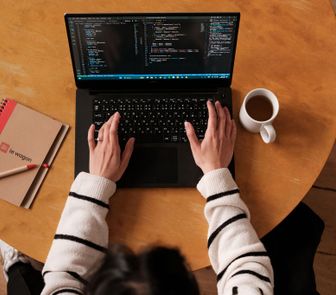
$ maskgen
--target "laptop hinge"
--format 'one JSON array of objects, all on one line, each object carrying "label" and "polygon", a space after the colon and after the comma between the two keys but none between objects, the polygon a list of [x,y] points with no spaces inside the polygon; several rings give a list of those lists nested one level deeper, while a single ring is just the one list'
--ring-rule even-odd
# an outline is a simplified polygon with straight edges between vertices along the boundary
[{"label": "laptop hinge", "polygon": [[208,87],[210,88],[197,88],[199,89],[191,88],[180,88],[176,89],[172,88],[150,89],[143,89],[141,88],[135,89],[89,89],[89,91],[90,95],[105,94],[124,94],[129,93],[140,94],[144,94],[161,93],[159,94],[167,93],[165,94],[174,93],[224,93],[224,88],[212,87]]}]

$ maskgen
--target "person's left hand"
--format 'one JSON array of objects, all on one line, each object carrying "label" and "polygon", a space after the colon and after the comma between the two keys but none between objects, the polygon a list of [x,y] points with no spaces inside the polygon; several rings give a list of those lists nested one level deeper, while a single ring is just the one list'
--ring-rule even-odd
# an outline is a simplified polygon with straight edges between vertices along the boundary
[{"label": "person's left hand", "polygon": [[135,138],[130,138],[125,147],[124,151],[121,156],[120,147],[118,137],[118,127],[120,119],[120,115],[117,111],[101,128],[99,131],[97,144],[95,143],[94,134],[95,127],[92,123],[88,131],[88,142],[90,155],[89,168],[90,174],[101,176],[116,182],[121,178],[127,167],[133,151]]}]

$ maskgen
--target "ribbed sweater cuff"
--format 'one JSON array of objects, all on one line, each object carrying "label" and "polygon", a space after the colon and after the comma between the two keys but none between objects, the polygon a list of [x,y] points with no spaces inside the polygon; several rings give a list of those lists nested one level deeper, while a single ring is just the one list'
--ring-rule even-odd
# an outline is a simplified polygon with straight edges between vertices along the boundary
[{"label": "ribbed sweater cuff", "polygon": [[238,188],[234,180],[228,168],[222,168],[214,170],[213,170],[205,174],[204,175],[198,183],[197,186],[198,191],[202,194],[202,196],[206,198],[212,195],[231,190]]},{"label": "ribbed sweater cuff", "polygon": [[80,195],[83,195],[94,198],[101,201],[108,203],[109,199],[115,193],[116,189],[116,184],[112,181],[106,178],[98,176],[83,172],[81,172],[76,178],[71,187],[71,191],[76,193]]}]

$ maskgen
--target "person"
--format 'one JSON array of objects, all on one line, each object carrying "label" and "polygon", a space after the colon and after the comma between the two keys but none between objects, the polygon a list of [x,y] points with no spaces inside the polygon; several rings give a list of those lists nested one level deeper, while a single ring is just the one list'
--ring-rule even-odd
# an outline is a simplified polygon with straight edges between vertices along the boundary
[{"label": "person", "polygon": [[[108,250],[108,226],[105,220],[109,207],[109,200],[116,191],[116,183],[122,176],[128,165],[134,146],[134,138],[129,139],[122,154],[118,140],[118,126],[121,114],[115,113],[102,127],[99,131],[97,144],[94,139],[94,124],[88,130],[88,141],[90,157],[89,169],[90,173],[81,172],[76,178],[72,185],[43,270],[44,286],[41,294],[90,294],[95,295],[116,294],[133,295],[180,294],[187,295],[200,294],[196,281],[182,254],[176,249],[161,247],[153,247],[136,254],[125,246],[113,245]],[[227,108],[222,108],[219,102],[213,103],[208,100],[207,105],[209,115],[207,128],[204,139],[200,142],[191,123],[185,121],[185,128],[195,162],[204,174],[197,185],[197,188],[206,201],[204,212],[209,225],[207,246],[211,264],[217,276],[217,287],[219,295],[249,294],[268,295],[273,294],[274,279],[271,261],[263,245],[250,222],[250,214],[248,208],[240,197],[239,190],[227,168],[232,158],[236,137],[236,126]],[[9,274],[18,263],[23,264],[21,253],[15,253],[16,263],[5,263],[5,271]],[[17,294],[32,294],[22,292]]]}]

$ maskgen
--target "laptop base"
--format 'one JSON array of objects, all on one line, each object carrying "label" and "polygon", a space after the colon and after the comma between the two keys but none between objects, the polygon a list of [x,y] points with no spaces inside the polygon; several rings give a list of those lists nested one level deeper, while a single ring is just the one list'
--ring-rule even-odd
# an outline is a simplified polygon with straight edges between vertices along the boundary
[{"label": "laptop base", "polygon": [[[128,168],[119,182],[118,180],[118,187],[195,187],[197,183],[203,175],[201,169],[197,167],[192,156],[189,143],[145,144],[136,144]],[[89,153],[87,139],[87,133],[92,121],[93,100],[97,93],[88,90],[78,89],[76,96],[76,132],[75,155],[75,176],[82,171],[89,172]],[[225,88],[225,104],[232,113],[231,96],[231,92],[230,88]],[[229,167],[230,171],[234,176],[234,161],[232,160]]]}]

